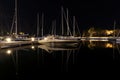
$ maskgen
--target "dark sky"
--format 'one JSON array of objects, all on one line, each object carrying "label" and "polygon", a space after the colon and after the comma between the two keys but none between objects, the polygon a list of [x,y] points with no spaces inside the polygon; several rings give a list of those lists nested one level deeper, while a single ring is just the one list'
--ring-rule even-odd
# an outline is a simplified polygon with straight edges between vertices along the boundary
[{"label": "dark sky", "polygon": [[[32,33],[32,34],[36,33],[36,27],[37,21],[36,17],[38,12],[39,13],[41,17],[42,12],[44,13],[45,21],[44,26],[47,30],[47,32],[50,28],[48,27],[50,27],[53,20],[56,20],[56,23],[59,24],[60,24],[60,17],[61,11],[61,7],[62,5],[65,11],[67,7],[69,11],[69,16],[72,21],[72,16],[76,16],[76,19],[80,30],[88,29],[89,27],[93,26],[97,28],[103,28],[112,29],[113,27],[113,22],[115,19],[117,23],[117,27],[119,27],[120,23],[120,7],[119,2],[101,0],[97,1],[99,0],[94,1],[90,0],[82,0],[84,1],[78,0],[18,0],[18,23],[19,31],[23,31]],[[11,24],[12,24],[12,20],[14,13],[14,0],[0,0],[0,26],[1,30],[3,29],[10,30]],[[61,27],[59,26],[57,25],[57,28]]]}]

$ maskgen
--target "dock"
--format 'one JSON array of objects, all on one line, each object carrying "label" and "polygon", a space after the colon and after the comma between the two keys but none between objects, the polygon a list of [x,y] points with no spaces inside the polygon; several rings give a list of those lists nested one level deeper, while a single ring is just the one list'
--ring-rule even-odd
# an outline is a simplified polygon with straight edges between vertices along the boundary
[{"label": "dock", "polygon": [[[39,38],[36,38],[33,40],[28,39],[30,40],[22,40],[24,41],[20,40],[14,41],[15,40],[11,41],[0,41],[0,49],[7,48],[18,47],[26,45],[36,44],[40,44],[38,42],[39,39],[41,38],[37,39]],[[112,39],[116,39],[113,37],[74,37],[74,39],[80,40],[83,41],[108,41]],[[73,39],[73,37],[71,38]]]},{"label": "dock", "polygon": [[0,41],[0,49],[13,47],[23,46],[26,45],[37,44],[37,41],[12,41],[8,42],[4,41]]}]

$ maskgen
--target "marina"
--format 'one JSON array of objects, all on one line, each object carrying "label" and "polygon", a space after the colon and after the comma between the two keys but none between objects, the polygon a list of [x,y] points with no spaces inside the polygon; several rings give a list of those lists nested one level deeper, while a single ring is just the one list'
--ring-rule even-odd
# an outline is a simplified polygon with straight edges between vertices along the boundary
[{"label": "marina", "polygon": [[[43,33],[45,32],[43,29],[45,20],[44,22],[44,14],[42,13],[41,20],[40,18],[39,13],[37,13],[37,19],[36,23],[37,21],[36,27],[37,25],[36,31],[38,32],[36,32],[37,34],[33,36],[27,35],[29,34],[25,35],[25,34],[21,32],[21,34],[17,34],[19,33],[18,30],[18,18],[19,20],[18,13],[18,0],[14,0],[14,12],[12,24],[11,29],[9,35],[2,36],[0,37],[3,38],[0,42],[0,48],[15,47],[25,45],[37,44],[58,47],[76,46],[81,42],[79,41],[113,41],[113,40],[118,43],[120,40],[118,39],[120,38],[115,36],[115,27],[116,23],[114,20],[114,30],[110,31],[106,30],[106,33],[105,30],[102,30],[101,32],[103,36],[100,37],[99,35],[95,36],[93,35],[94,33],[97,34],[97,30],[96,32],[93,27],[89,29],[86,35],[84,36],[80,35],[81,34],[79,28],[77,24],[77,21],[74,15],[73,18],[71,19],[73,19],[71,23],[70,24],[70,19],[68,9],[64,9],[61,5],[61,16],[60,14],[61,19],[60,23],[62,23],[57,28],[61,29],[58,31],[62,34],[57,35],[59,34],[55,31],[57,30],[56,27],[56,21],[54,21],[53,20],[51,29],[50,34],[48,33],[46,33],[50,35],[46,36],[44,35],[47,35]],[[110,35],[111,34],[114,36],[107,36],[105,35]],[[42,21],[41,22],[40,24],[40,20]],[[79,35],[76,35],[78,34],[79,32]],[[119,35],[118,33],[117,35]]]},{"label": "marina", "polygon": [[[114,71],[119,71],[120,66],[120,26],[119,28],[120,22],[120,18],[119,14],[120,14],[119,6],[120,6],[117,2],[97,1],[78,1],[72,0],[68,1],[62,0],[0,0],[0,80],[33,80],[50,79],[49,76],[51,76],[51,79],[56,78],[56,79],[60,78],[65,79],[65,77],[72,79],[72,77],[79,79],[84,79],[80,77],[83,75],[86,77],[91,74],[94,76],[98,75],[101,77],[98,73],[102,74],[107,73]],[[55,76],[58,75],[59,77]],[[70,75],[76,75],[75,76]]]},{"label": "marina", "polygon": [[17,46],[15,47],[20,46],[24,45],[22,46],[26,45],[37,44],[44,45],[42,44],[49,46],[51,45],[54,46],[56,45],[57,47],[57,45],[63,47],[65,47],[65,44],[67,47],[67,44],[72,46],[72,43],[74,47],[74,43],[76,45],[80,43],[82,41],[108,41],[112,42],[111,39],[115,39],[114,40],[116,39],[116,41],[114,42],[119,43],[120,41],[118,39],[120,38],[108,37],[74,37],[76,38],[70,37],[62,37],[62,36],[58,38],[55,39],[53,36],[47,36],[49,37],[44,37],[44,40],[43,38],[39,39],[35,38],[31,38],[28,40],[20,40],[14,41],[16,40],[10,41],[6,41],[8,40],[2,41],[0,41],[0,44],[1,48],[13,47]]}]

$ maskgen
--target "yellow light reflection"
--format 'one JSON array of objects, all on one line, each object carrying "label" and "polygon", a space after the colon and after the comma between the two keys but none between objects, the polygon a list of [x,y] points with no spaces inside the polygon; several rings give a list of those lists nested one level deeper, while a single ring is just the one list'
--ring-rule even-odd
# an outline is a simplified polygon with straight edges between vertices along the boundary
[{"label": "yellow light reflection", "polygon": [[113,45],[109,43],[107,43],[106,46],[106,48],[113,48]]},{"label": "yellow light reflection", "polygon": [[6,53],[10,55],[12,52],[11,50],[7,50]]}]

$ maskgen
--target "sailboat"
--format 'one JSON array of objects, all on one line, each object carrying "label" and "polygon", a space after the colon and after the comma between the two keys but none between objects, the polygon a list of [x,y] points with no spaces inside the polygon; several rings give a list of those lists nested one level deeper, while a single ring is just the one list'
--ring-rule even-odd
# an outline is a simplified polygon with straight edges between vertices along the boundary
[{"label": "sailboat", "polygon": [[37,41],[40,43],[38,44],[43,44],[49,46],[77,46],[79,42],[79,40],[73,39],[69,37],[68,39],[68,37],[58,36],[50,35],[43,38],[44,39]]},{"label": "sailboat", "polygon": [[[34,42],[34,38],[30,38],[22,37],[17,34],[18,33],[17,30],[17,0],[15,0],[15,14],[13,20],[13,24],[11,25],[15,24],[15,34],[14,35],[10,34],[9,36],[3,36],[5,37],[1,40],[0,41],[0,48],[4,48],[13,47],[14,45],[14,47],[22,45],[30,44]],[[9,33],[12,33],[12,29],[11,32]],[[12,27],[13,29],[13,26]]]},{"label": "sailboat", "polygon": [[[43,39],[39,40],[38,42],[39,44],[43,44],[49,46],[60,46],[58,47],[63,46],[77,46],[78,45],[80,41],[74,37],[73,36],[59,36],[61,35],[51,34],[53,35],[44,36]],[[62,22],[61,20],[62,24],[62,35],[63,35],[63,13],[62,16]],[[69,34],[68,30],[69,32],[69,24],[66,20],[67,24],[67,31],[68,29],[67,34]],[[67,21],[68,19],[68,15],[66,19]],[[63,7],[62,10],[63,12]],[[67,14],[68,14],[68,13],[67,12]]]},{"label": "sailboat", "polygon": [[15,25],[15,34],[10,34],[10,35],[13,39],[15,41],[23,41],[21,42],[26,41],[31,41],[36,43],[35,40],[35,38],[34,37],[30,37],[29,34],[18,34],[18,27],[17,29],[18,25],[18,19],[17,15],[18,17],[17,11],[18,13],[17,6],[17,0],[15,0],[15,14],[14,18],[16,18],[12,20],[14,20],[12,26],[12,28],[10,33],[12,33],[13,25],[14,23]]}]

